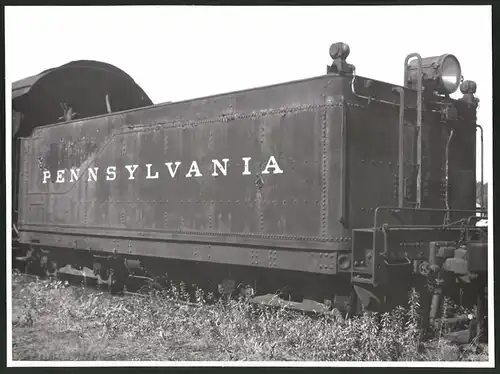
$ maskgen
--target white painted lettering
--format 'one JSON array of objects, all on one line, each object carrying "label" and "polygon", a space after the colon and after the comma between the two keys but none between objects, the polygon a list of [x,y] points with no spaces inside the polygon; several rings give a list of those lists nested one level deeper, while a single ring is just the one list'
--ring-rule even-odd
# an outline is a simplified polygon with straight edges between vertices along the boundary
[{"label": "white painted lettering", "polygon": [[64,181],[64,176],[65,170],[58,170],[57,172],[57,176],[56,183],[64,183],[65,179]]},{"label": "white painted lettering", "polygon": [[269,174],[269,168],[273,168],[274,170],[273,174],[282,174],[283,172],[283,170],[279,168],[278,164],[274,156],[271,156],[269,159],[265,169],[262,172],[262,174]]},{"label": "white painted lettering", "polygon": [[80,169],[78,168],[76,169],[70,169],[70,182],[74,182],[74,181],[78,180],[79,176]]},{"label": "white painted lettering", "polygon": [[148,164],[146,165],[147,169],[147,175],[146,179],[157,179],[159,178],[159,174],[157,171],[156,174],[152,176],[151,174],[151,170],[152,164]]},{"label": "white painted lettering", "polygon": [[135,179],[134,174],[134,173],[138,167],[138,165],[125,165],[126,169],[129,171],[130,175],[128,179],[130,180]]},{"label": "white painted lettering", "polygon": [[225,176],[227,175],[227,164],[229,160],[230,159],[225,159],[221,160],[224,162],[224,167],[217,159],[213,159],[215,160],[212,160],[214,168],[214,170],[212,174],[212,176],[217,176],[219,175],[216,170],[216,166],[218,168],[221,173]]},{"label": "white painted lettering", "polygon": [[107,169],[107,173],[106,180],[115,180],[116,178],[116,166],[109,166]]},{"label": "white painted lettering", "polygon": [[44,172],[43,170],[43,182],[41,183],[47,183],[47,179],[49,179],[51,175],[51,174],[49,170],[45,170]]},{"label": "white painted lettering", "polygon": [[244,165],[244,173],[243,171],[242,175],[249,175],[252,173],[249,170],[249,162],[251,159],[251,157],[243,157],[242,160],[243,160],[245,164]]},{"label": "white painted lettering", "polygon": [[187,174],[186,175],[187,178],[193,176],[190,174],[195,173],[194,177],[199,177],[203,175],[200,172],[196,161],[193,161],[189,170]]},{"label": "white painted lettering", "polygon": [[175,161],[175,170],[172,170],[172,162],[168,162],[164,164],[168,167],[168,169],[170,174],[172,178],[174,178],[178,168],[181,163],[182,162],[177,161],[176,163]]},{"label": "white painted lettering", "polygon": [[89,168],[89,174],[88,179],[89,183],[92,179],[95,181],[97,181],[97,172],[99,168]]},{"label": "white painted lettering", "polygon": [[[229,158],[212,159],[213,170],[211,176],[215,177],[228,175]],[[69,171],[69,182],[77,182],[80,178],[80,168],[67,169],[57,170],[55,183],[66,183],[66,171]],[[282,174],[283,172],[279,165],[275,156],[270,156],[261,174]],[[190,163],[189,171],[185,175],[186,178],[199,177],[203,176],[196,160]],[[118,171],[117,166],[107,166],[105,169],[105,181],[112,181],[117,179],[118,175]],[[176,178],[179,167],[182,163],[180,160],[173,162],[165,162],[165,165],[168,169],[169,173],[172,178]],[[160,171],[153,168],[154,164],[145,164],[147,171],[145,179],[159,179]],[[242,175],[252,175],[252,167],[251,163],[252,157],[242,157],[243,165]],[[132,180],[136,179],[135,175],[139,165],[135,164],[133,165],[125,165],[125,169],[129,172],[128,180]],[[98,167],[88,168],[88,182],[94,181],[98,181]],[[46,184],[51,182],[51,170],[44,170],[43,173],[42,183]],[[143,177],[141,172],[139,178]],[[181,177],[185,174],[182,171]]]}]

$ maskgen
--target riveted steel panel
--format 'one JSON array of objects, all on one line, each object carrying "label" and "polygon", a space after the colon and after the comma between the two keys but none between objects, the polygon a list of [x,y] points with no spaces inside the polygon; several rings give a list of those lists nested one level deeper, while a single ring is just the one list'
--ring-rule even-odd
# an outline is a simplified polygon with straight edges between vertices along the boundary
[{"label": "riveted steel panel", "polygon": [[398,138],[397,130],[398,124],[397,111],[393,108],[373,105],[368,107],[349,108],[346,115],[348,127],[347,129],[350,183],[348,200],[349,208],[349,224],[350,228],[372,227],[373,223],[373,214],[376,207],[382,205],[397,206],[397,201],[393,194],[394,190],[394,176],[397,172],[398,148],[397,150]]},{"label": "riveted steel panel", "polygon": [[239,265],[243,264],[248,266],[292,270],[311,273],[336,274],[338,270],[337,263],[337,253],[329,248],[321,250],[308,250],[304,248],[291,249],[273,248],[273,249],[250,247],[244,245],[234,246],[223,245],[216,242],[209,244],[205,242],[193,243],[187,246],[181,242],[165,242],[140,239],[105,238],[97,236],[91,237],[89,236],[75,240],[75,235],[24,232],[24,240],[33,241],[51,248],[73,248],[111,253],[158,257],[234,265]]},{"label": "riveted steel panel", "polygon": [[[23,229],[79,237],[76,246],[110,251],[109,232],[119,230],[117,236],[132,252],[167,257],[209,261],[200,249],[193,254],[189,244],[184,248],[181,243],[199,242],[200,247],[225,243],[219,250],[220,257],[229,256],[233,264],[254,265],[248,243],[262,245],[260,258],[266,258],[269,248],[293,248],[293,252],[283,252],[272,264],[279,268],[298,269],[300,262],[312,261],[308,250],[348,250],[349,234],[341,219],[342,211],[340,203],[346,193],[346,148],[342,149],[347,104],[342,95],[348,84],[347,78],[319,77],[308,80],[125,112],[39,128],[25,142],[31,149],[26,153],[29,177],[25,197],[38,202],[43,209],[25,212],[20,218],[31,224]],[[182,255],[165,250],[165,243],[175,240]],[[308,271],[333,272],[332,264],[313,266]],[[133,238],[150,240],[137,242]]]}]

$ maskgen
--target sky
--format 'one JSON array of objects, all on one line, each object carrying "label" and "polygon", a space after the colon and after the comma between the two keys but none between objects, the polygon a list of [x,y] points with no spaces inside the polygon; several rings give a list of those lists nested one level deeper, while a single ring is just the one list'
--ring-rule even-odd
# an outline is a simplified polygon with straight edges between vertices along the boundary
[{"label": "sky", "polygon": [[[325,74],[327,64],[332,63],[328,51],[331,44],[340,41],[349,44],[351,52],[347,61],[355,65],[357,74],[399,85],[403,85],[404,59],[409,53],[418,52],[424,57],[452,53],[459,59],[465,80],[475,80],[480,104],[477,121],[485,130],[485,181],[492,181],[492,53],[491,6],[451,6],[259,7],[148,6],[140,7],[6,7],[5,18],[7,87],[11,87],[11,82],[72,61],[82,59],[103,61],[115,65],[130,75],[145,91],[155,104],[170,101],[176,101],[307,78]],[[462,97],[458,89],[453,98]],[[478,142],[478,160],[481,146]]]}]

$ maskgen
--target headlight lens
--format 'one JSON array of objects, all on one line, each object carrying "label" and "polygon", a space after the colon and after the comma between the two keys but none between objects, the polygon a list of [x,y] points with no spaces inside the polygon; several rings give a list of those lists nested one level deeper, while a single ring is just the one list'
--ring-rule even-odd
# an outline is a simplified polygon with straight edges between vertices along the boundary
[{"label": "headlight lens", "polygon": [[449,94],[450,94],[456,91],[460,84],[461,76],[461,69],[460,64],[458,60],[455,56],[451,55],[442,55],[442,60],[440,68],[440,74],[438,73],[440,77],[441,83],[442,88]]},{"label": "headlight lens", "polygon": [[[461,67],[459,61],[454,55],[448,54],[443,54],[445,55],[423,58],[422,59],[422,78],[424,85],[429,86],[435,91],[440,94],[451,94],[457,90],[461,82]],[[404,84],[410,83],[414,88],[417,84],[418,78],[418,59],[410,61],[406,68],[409,81]]]}]

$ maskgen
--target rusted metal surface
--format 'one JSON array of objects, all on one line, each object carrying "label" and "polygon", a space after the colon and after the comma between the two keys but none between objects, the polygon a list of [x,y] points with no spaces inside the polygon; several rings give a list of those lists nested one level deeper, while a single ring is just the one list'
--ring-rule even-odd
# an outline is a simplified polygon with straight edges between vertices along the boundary
[{"label": "rusted metal surface", "polygon": [[[427,93],[419,82],[417,90],[405,84],[401,87],[356,75],[354,66],[345,62],[349,48],[343,43],[332,46],[334,62],[325,76],[179,102],[149,106],[140,88],[125,73],[86,62],[71,63],[16,84],[13,90],[14,127],[16,171],[13,188],[19,192],[13,217],[19,245],[15,255],[51,273],[63,265],[92,267],[101,280],[119,291],[136,270],[154,278],[185,281],[227,291],[235,289],[236,284],[265,292],[279,292],[294,299],[347,300],[351,312],[361,305],[376,312],[405,303],[410,288],[431,287],[427,292],[429,318],[434,321],[443,295],[465,284],[483,284],[487,265],[487,248],[483,230],[475,227],[475,141],[477,101],[472,97],[460,101]],[[476,318],[482,320],[480,306]],[[465,94],[476,90],[464,88]]]},{"label": "rusted metal surface", "polygon": [[[33,150],[22,155],[28,161],[29,171],[25,178],[29,188],[24,200],[26,209],[21,219],[22,240],[29,242],[37,235],[40,245],[67,246],[73,239],[55,242],[48,237],[75,238],[72,248],[89,249],[82,241],[91,242],[94,249],[123,251],[109,237],[129,239],[134,254],[298,270],[332,274],[337,271],[336,256],[332,251],[348,250],[349,234],[339,221],[341,187],[346,190],[341,171],[342,119],[347,106],[341,96],[343,84],[341,78],[321,78],[161,106],[39,128],[26,142]],[[187,250],[187,246],[200,247],[195,251]]]},{"label": "rusted metal surface", "polygon": [[[404,111],[398,111],[400,100],[392,85],[360,77],[327,75],[306,80],[123,112],[37,128],[30,138],[23,140],[21,160],[24,170],[21,180],[20,237],[23,243],[207,262],[264,267],[330,274],[337,273],[337,252],[350,253],[353,229],[366,229],[367,241],[353,257],[359,261],[371,256],[369,268],[377,283],[384,283],[387,274],[375,270],[385,266],[378,255],[387,252],[384,234],[373,230],[374,214],[378,206],[412,206],[419,202],[423,207],[443,208],[442,187],[446,135],[438,126],[439,114],[426,109],[420,126],[422,143],[422,198],[418,202],[417,117],[419,105],[415,92],[404,88]],[[468,170],[474,148],[467,141],[469,119],[464,119],[464,128],[450,145],[450,154],[459,170]],[[423,218],[407,217],[404,225],[415,225],[422,220],[429,224],[442,224],[441,214],[424,213]],[[457,198],[468,198],[468,188],[450,197],[452,208],[468,206],[470,202],[459,204]],[[403,141],[403,188],[401,188],[400,147]],[[456,157],[457,147],[466,147],[466,158]],[[432,234],[427,240],[442,240],[442,236]],[[103,110],[107,112],[109,102],[103,100]],[[411,237],[420,238],[422,234],[411,233]],[[469,113],[459,110],[462,119]],[[365,252],[373,244],[374,253]],[[400,215],[389,220],[402,221]],[[401,205],[401,189],[405,195]]]}]

